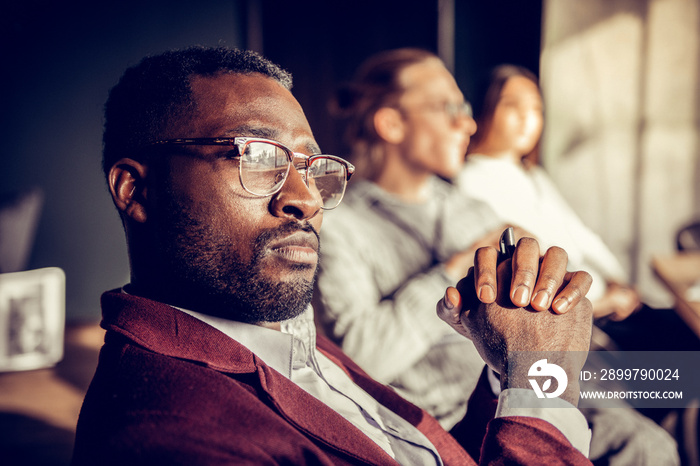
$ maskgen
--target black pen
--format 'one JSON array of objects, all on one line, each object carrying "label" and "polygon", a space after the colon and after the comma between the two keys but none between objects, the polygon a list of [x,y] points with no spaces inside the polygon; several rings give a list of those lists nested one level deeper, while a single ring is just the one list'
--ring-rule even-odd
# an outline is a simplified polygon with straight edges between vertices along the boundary
[{"label": "black pen", "polygon": [[502,234],[499,241],[499,247],[500,249],[498,257],[498,263],[513,257],[515,249],[515,245],[514,232],[512,227],[508,227]]}]

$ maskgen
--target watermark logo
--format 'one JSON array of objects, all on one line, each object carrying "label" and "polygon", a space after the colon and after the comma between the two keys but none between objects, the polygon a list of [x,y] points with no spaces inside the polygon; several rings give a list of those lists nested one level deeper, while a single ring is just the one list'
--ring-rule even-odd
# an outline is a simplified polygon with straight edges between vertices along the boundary
[{"label": "watermark logo", "polygon": [[[554,398],[560,396],[566,389],[568,382],[568,378],[566,372],[559,366],[555,364],[547,362],[547,359],[542,359],[535,362],[530,368],[528,372],[528,376],[533,377],[548,377],[544,382],[540,388],[537,379],[528,379],[538,398]],[[556,389],[550,393],[549,391],[552,387],[552,379],[557,380]]]}]

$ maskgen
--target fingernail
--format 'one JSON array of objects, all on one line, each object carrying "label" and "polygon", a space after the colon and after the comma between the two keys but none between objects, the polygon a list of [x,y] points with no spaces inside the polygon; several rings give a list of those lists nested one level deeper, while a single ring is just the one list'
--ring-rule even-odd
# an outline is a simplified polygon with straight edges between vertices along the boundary
[{"label": "fingernail", "polygon": [[487,302],[489,303],[495,301],[495,293],[493,288],[489,285],[484,285],[479,288],[478,297],[481,302]]},{"label": "fingernail", "polygon": [[535,296],[532,301],[532,304],[538,307],[543,308],[548,308],[549,293],[545,291],[539,291]]},{"label": "fingernail", "polygon": [[530,292],[527,286],[522,285],[517,288],[513,294],[512,298],[515,304],[522,306],[526,306],[529,302],[529,294]]},{"label": "fingernail", "polygon": [[566,312],[569,306],[569,302],[567,299],[563,298],[559,298],[554,302],[552,307],[553,307],[556,312],[562,313]]},{"label": "fingernail", "polygon": [[443,299],[443,303],[444,307],[448,310],[450,310],[454,309],[454,305],[448,298],[447,294],[446,293]]}]

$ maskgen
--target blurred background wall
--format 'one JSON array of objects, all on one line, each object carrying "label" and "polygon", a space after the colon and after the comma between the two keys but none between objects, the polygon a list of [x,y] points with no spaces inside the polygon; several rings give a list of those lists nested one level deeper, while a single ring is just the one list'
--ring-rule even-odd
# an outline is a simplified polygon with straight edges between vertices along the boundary
[{"label": "blurred background wall", "polygon": [[545,164],[566,197],[587,224],[602,236],[626,267],[645,300],[652,304],[670,306],[671,301],[648,267],[653,255],[675,251],[675,232],[692,218],[700,218],[700,1],[689,0],[546,0],[544,10],[541,74],[546,106]]},{"label": "blurred background wall", "polygon": [[195,44],[245,47],[261,52],[295,74],[294,92],[304,108],[323,151],[345,155],[341,127],[328,117],[327,104],[338,84],[350,78],[357,65],[372,53],[395,47],[414,46],[440,52],[468,96],[477,77],[496,64],[509,61],[538,71],[542,49],[542,75],[548,108],[544,161],[586,222],[603,236],[635,277],[660,302],[666,298],[647,270],[650,253],[671,250],[675,229],[681,221],[699,212],[698,186],[698,5],[696,0],[497,0],[486,2],[475,0],[356,0],[351,2],[254,0],[56,2],[45,0],[29,0],[5,6],[0,21],[0,106],[0,193],[37,186],[44,192],[44,204],[29,267],[59,266],[67,273],[67,320],[98,321],[100,293],[128,282],[128,264],[121,225],[108,197],[100,167],[103,102],[125,68],[149,53]]}]

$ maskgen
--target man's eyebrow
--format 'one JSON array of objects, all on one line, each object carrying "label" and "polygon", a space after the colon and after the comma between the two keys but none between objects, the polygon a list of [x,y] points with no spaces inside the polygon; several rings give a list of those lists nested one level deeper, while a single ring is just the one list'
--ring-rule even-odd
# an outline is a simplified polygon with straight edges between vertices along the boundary
[{"label": "man's eyebrow", "polygon": [[[223,133],[223,137],[234,137],[238,136],[255,137],[263,138],[278,141],[279,135],[279,131],[275,129],[266,127],[259,127],[247,125],[242,125],[227,131]],[[320,148],[314,140],[310,140],[304,146],[308,155],[314,155],[321,154]]]},{"label": "man's eyebrow", "polygon": [[317,155],[322,153],[320,148],[314,141],[310,141],[305,145],[308,155]]},{"label": "man's eyebrow", "polygon": [[222,135],[225,137],[243,136],[252,137],[256,137],[268,139],[277,140],[278,134],[279,136],[279,131],[271,128],[263,127],[258,127],[246,125],[242,125],[227,131]]}]

